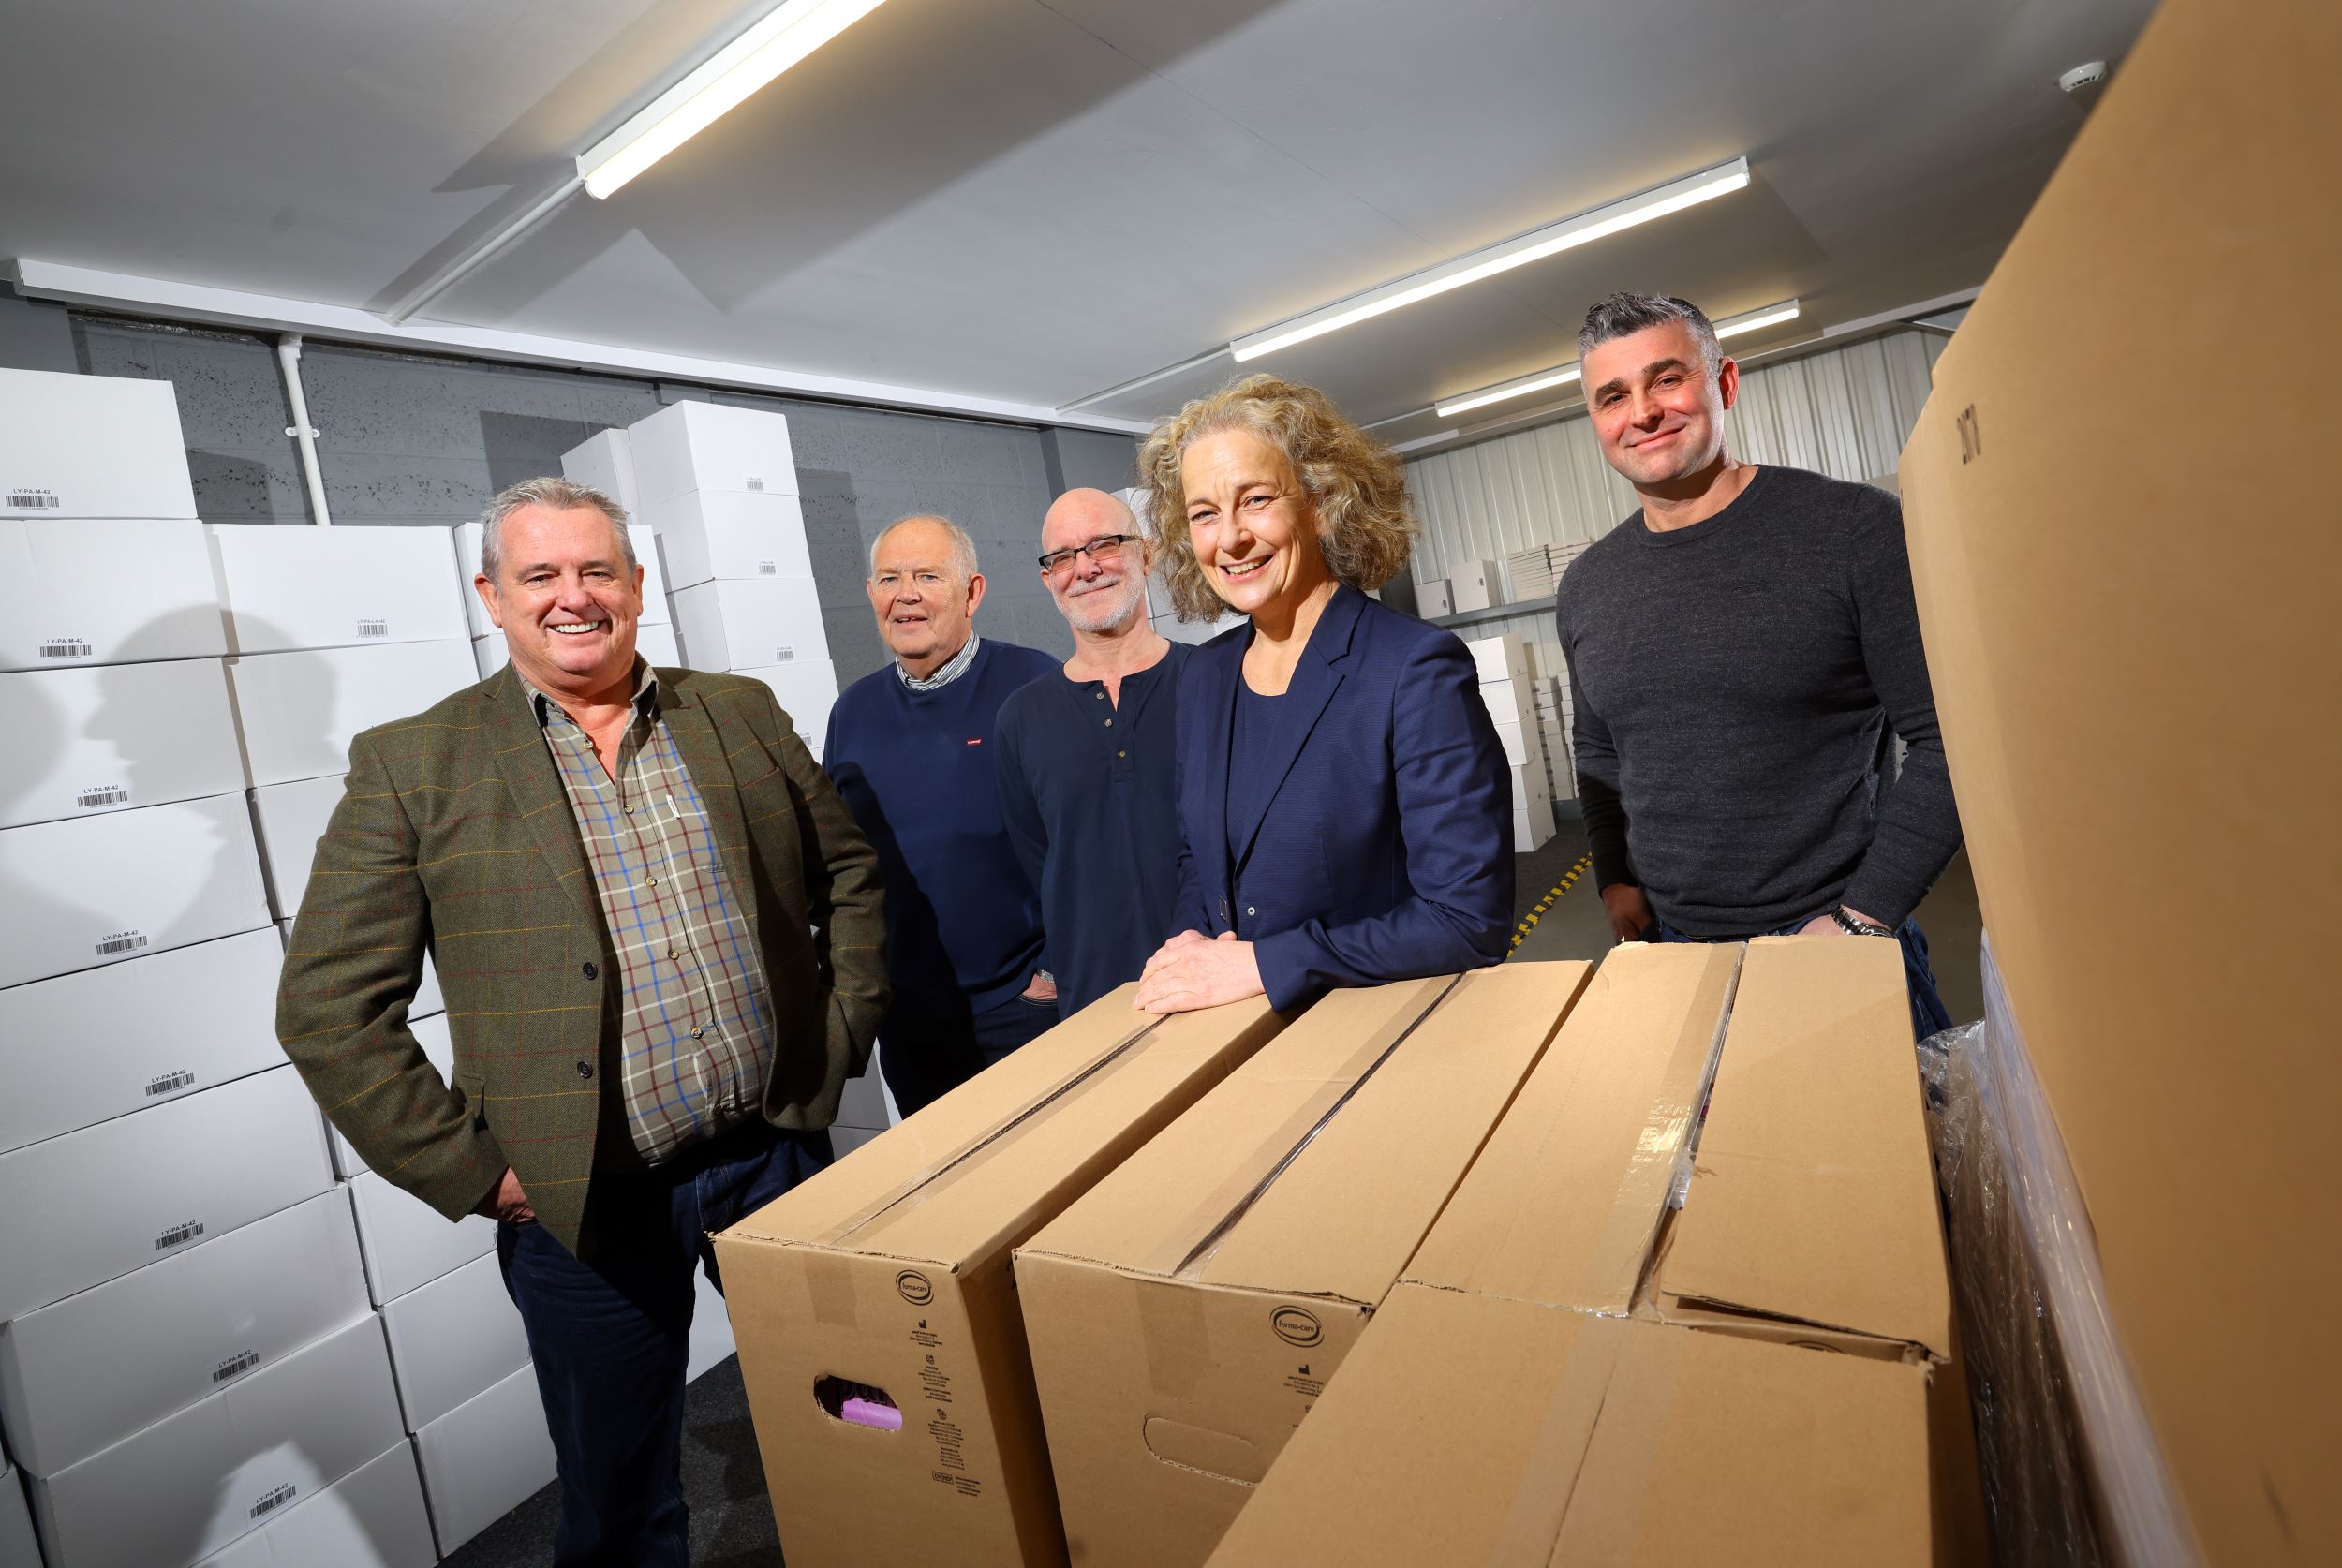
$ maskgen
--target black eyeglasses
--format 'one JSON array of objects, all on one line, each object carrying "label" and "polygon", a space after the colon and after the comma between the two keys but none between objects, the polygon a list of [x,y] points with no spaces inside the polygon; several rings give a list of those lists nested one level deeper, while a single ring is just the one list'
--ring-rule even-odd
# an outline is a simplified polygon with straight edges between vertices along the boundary
[{"label": "black eyeglasses", "polygon": [[1048,553],[1036,558],[1043,573],[1054,575],[1070,567],[1078,555],[1095,560],[1118,550],[1125,544],[1138,540],[1141,536],[1122,534],[1111,534],[1098,537],[1078,545]]}]

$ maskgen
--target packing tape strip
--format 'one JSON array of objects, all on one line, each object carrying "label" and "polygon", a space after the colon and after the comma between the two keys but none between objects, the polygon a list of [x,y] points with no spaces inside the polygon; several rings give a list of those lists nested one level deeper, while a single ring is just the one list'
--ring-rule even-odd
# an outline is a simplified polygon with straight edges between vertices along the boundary
[{"label": "packing tape strip", "polygon": [[[1604,1427],[1598,1409],[1573,1470],[1572,1483],[1551,1537],[1538,1545],[1543,1560],[1621,1561],[1606,1545],[1621,1550],[1642,1536],[1638,1527],[1657,1474],[1661,1439],[1672,1427],[1685,1356],[1664,1354],[1665,1340],[1653,1337],[1691,1331],[1607,1321],[1597,1324],[1620,1341],[1608,1354],[1608,1377],[1605,1394],[1641,1417]],[[1575,1542],[1592,1549],[1564,1557],[1560,1546],[1582,1500],[1598,1504],[1604,1520],[1624,1532],[1623,1540]],[[1681,1485],[1685,1477],[1670,1475],[1666,1484]]]},{"label": "packing tape strip", "polygon": [[851,1214],[813,1240],[822,1245],[837,1246],[890,1210],[915,1199],[929,1187],[986,1150],[1003,1143],[1045,1116],[1080,1096],[1130,1057],[1135,1047],[1166,1021],[1156,1016],[1138,1026],[1110,1048],[1008,1121],[979,1135],[905,1180],[890,1192]]},{"label": "packing tape strip", "polygon": [[1183,1401],[1191,1398],[1213,1362],[1208,1318],[1200,1292],[1159,1279],[1139,1278],[1130,1280],[1134,1290],[1136,1320],[1146,1354],[1149,1387],[1159,1398]]},{"label": "packing tape strip", "polygon": [[817,1324],[853,1331],[857,1326],[858,1319],[852,1265],[843,1254],[808,1248],[796,1248],[791,1250],[800,1261],[813,1319]]},{"label": "packing tape strip", "polygon": [[1253,1157],[1237,1166],[1167,1232],[1167,1239],[1135,1265],[1145,1274],[1191,1280],[1198,1276],[1228,1231],[1297,1160],[1319,1132],[1361,1087],[1397,1047],[1473,977],[1468,976],[1425,981],[1405,1007],[1357,1047],[1254,1151]]},{"label": "packing tape strip", "polygon": [[1603,1405],[1626,1344],[1623,1336],[1636,1325],[1596,1318],[1585,1319],[1548,1398],[1536,1433],[1523,1454],[1504,1520],[1483,1561],[1492,1563],[1545,1563],[1551,1561],[1577,1482],[1593,1442]]}]

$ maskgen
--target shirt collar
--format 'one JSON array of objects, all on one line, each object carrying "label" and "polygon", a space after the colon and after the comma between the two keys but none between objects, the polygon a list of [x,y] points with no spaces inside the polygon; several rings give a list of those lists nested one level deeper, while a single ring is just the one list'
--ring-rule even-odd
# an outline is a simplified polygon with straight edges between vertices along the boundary
[{"label": "shirt collar", "polygon": [[[636,661],[636,682],[631,700],[638,717],[649,717],[655,715],[659,684],[655,670],[648,661],[638,656]],[[528,693],[533,712],[541,727],[548,725],[556,712],[566,714],[556,699],[537,688],[515,669],[514,674]]]},{"label": "shirt collar", "polygon": [[962,649],[931,675],[925,677],[912,676],[897,659],[894,664],[895,671],[906,688],[915,692],[931,691],[950,684],[964,674],[973,660],[982,641],[971,629],[969,640]]}]

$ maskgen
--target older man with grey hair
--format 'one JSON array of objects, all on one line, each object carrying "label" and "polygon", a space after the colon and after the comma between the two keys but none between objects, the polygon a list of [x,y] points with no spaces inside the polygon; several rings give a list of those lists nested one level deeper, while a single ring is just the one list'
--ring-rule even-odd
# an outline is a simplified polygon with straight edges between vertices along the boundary
[{"label": "older man with grey hair", "polygon": [[[1914,910],[1962,841],[1917,615],[1898,499],[1885,491],[1782,466],[1748,464],[1729,451],[1725,417],[1739,394],[1740,373],[1699,308],[1682,299],[1620,293],[1591,308],[1579,337],[1581,382],[1604,457],[1633,485],[1643,505],[1573,564],[1557,593],[1557,625],[1574,685],[1576,765],[1598,885],[1616,937],[1720,941],[1762,934],[1872,935],[1900,940],[1917,1032],[1948,1027]],[[1891,747],[1898,737],[1908,748],[1898,774]]]},{"label": "older man with grey hair", "polygon": [[[345,794],[321,842],[285,961],[278,1008],[279,1038],[326,1114],[376,1173],[453,1220],[474,1212],[497,1218],[498,1262],[525,1327],[562,1484],[556,1564],[688,1564],[679,1460],[696,1265],[718,1277],[708,1236],[826,1165],[842,1086],[865,1068],[886,1000],[877,859],[764,684],[738,676],[648,668],[634,650],[643,584],[615,504],[596,490],[548,477],[508,488],[487,509],[477,591],[508,639],[511,664],[417,716],[356,736]],[[447,999],[453,1072],[442,1080],[406,1023],[427,949]]]},{"label": "older man with grey hair", "polygon": [[1056,674],[1056,661],[1038,650],[979,637],[972,623],[986,592],[972,540],[947,518],[922,515],[893,523],[874,542],[867,589],[890,663],[845,688],[832,707],[823,758],[848,807],[879,852],[884,880],[894,1006],[882,1031],[879,1059],[887,1085],[904,1114],[915,1112],[1034,1037],[1056,1020],[1056,987],[1044,970],[1041,907],[1006,829],[994,765],[1000,711],[1010,694],[1034,680]]}]

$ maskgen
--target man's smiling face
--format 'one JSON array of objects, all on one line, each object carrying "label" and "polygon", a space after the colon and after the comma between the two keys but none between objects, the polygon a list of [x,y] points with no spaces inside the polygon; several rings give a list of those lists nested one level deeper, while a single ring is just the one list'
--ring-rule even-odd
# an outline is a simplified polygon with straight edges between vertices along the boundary
[{"label": "man's smiling face", "polygon": [[643,570],[629,564],[619,529],[597,507],[556,508],[532,502],[509,514],[501,524],[497,581],[474,580],[493,620],[504,633],[515,671],[550,695],[580,695],[598,691],[625,678],[633,667]]}]

